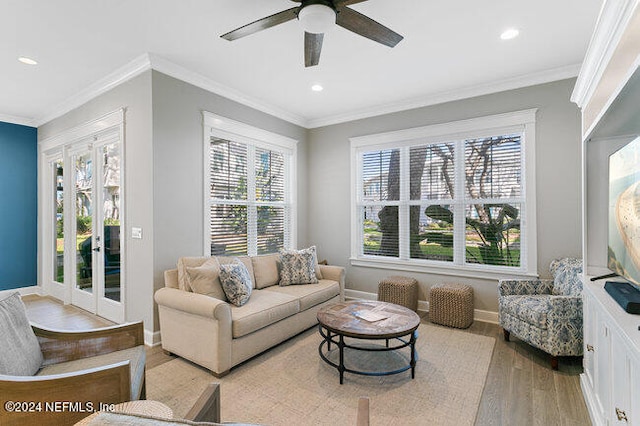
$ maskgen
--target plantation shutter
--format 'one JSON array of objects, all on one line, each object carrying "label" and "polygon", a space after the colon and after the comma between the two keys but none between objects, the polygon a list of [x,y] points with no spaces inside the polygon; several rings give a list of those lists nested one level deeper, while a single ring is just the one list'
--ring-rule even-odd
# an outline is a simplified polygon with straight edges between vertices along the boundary
[{"label": "plantation shutter", "polygon": [[362,153],[362,168],[360,186],[360,212],[364,236],[362,249],[365,255],[372,255],[390,257],[399,257],[399,211],[400,189],[400,174],[399,165],[401,152],[397,149],[389,149]]},{"label": "plantation shutter", "polygon": [[211,255],[244,255],[248,254],[247,239],[247,185],[248,181],[247,158],[247,145],[220,139],[212,139],[210,146],[209,164],[210,168],[209,178],[211,203],[210,210]]},{"label": "plantation shutter", "polygon": [[285,246],[285,232],[289,224],[289,215],[284,202],[286,198],[285,173],[285,157],[283,153],[273,151],[261,148],[256,148],[255,158],[256,192],[256,214],[257,254],[272,253]]},{"label": "plantation shutter", "polygon": [[522,209],[524,203],[521,176],[522,170],[521,135],[515,134],[465,140],[465,210],[466,226],[465,247],[466,263],[519,267],[525,246],[522,242],[520,228]]},{"label": "plantation shutter", "polygon": [[249,144],[216,138],[211,138],[209,153],[209,182],[210,186],[209,217],[211,248],[211,255],[251,255],[273,253],[290,244],[290,191],[287,184],[288,164],[292,154]]}]

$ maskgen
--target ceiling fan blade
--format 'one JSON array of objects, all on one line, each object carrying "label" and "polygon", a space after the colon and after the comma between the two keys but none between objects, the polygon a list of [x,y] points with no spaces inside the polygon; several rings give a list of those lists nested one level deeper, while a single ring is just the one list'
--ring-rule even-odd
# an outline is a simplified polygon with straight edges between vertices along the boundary
[{"label": "ceiling fan blade", "polygon": [[336,23],[342,27],[362,36],[390,47],[396,46],[404,37],[370,18],[350,8],[345,7],[338,10]]},{"label": "ceiling fan blade", "polygon": [[323,38],[324,34],[321,33],[317,34],[305,32],[305,37],[304,41],[305,47],[305,67],[315,66],[318,65],[320,57],[323,42]]},{"label": "ceiling fan blade", "polygon": [[297,18],[297,14],[299,7],[294,7],[258,20],[238,28],[222,35],[220,37],[230,41],[234,40],[280,24],[284,23]]},{"label": "ceiling fan blade", "polygon": [[334,7],[338,8],[346,6],[353,4],[360,3],[368,0],[335,0],[333,1]]}]

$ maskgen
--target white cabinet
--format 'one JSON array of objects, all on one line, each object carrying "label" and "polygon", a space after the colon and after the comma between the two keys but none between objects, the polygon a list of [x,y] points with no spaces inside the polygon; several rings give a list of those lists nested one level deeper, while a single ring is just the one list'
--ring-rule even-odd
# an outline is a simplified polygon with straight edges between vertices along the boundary
[{"label": "white cabinet", "polygon": [[571,99],[580,107],[582,116],[582,163],[583,167],[582,188],[582,252],[585,273],[584,282],[584,372],[581,376],[581,386],[593,423],[599,425],[640,425],[640,315],[628,315],[604,290],[604,280],[590,281],[589,276],[607,273],[608,180],[607,171],[609,155],[640,134],[640,0],[605,0]]},{"label": "white cabinet", "polygon": [[584,372],[581,376],[581,386],[593,423],[597,425],[633,425],[640,426],[640,329],[640,316],[627,314],[617,304],[604,290],[602,281],[591,282],[585,278],[584,283],[584,341],[585,345]]}]

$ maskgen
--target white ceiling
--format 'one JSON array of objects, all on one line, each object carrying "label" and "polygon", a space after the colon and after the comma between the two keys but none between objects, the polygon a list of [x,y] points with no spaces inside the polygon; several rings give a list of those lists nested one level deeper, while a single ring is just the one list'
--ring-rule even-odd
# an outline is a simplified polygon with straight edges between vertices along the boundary
[{"label": "white ceiling", "polygon": [[[303,126],[312,127],[469,96],[575,76],[584,57],[602,0],[485,0],[431,1],[423,0],[371,0],[351,6],[406,37],[393,50],[338,27],[326,35],[319,67],[303,67],[303,33],[295,20],[229,43],[218,36],[252,21],[297,5],[286,0],[0,0],[0,120],[36,126],[65,112],[110,82],[144,58],[160,71],[191,77],[191,81]],[[503,42],[498,35],[509,26],[520,29],[520,37]],[[16,61],[19,56],[30,56],[40,63],[31,67]],[[325,90],[319,93],[309,90],[312,84],[321,83]]]}]

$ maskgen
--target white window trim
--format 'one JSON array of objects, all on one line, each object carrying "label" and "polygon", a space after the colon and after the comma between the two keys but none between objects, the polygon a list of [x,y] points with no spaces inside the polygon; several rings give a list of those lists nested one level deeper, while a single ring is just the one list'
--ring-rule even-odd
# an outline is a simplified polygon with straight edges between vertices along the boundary
[{"label": "white window trim", "polygon": [[[351,265],[360,266],[468,277],[495,279],[506,275],[516,277],[530,277],[537,276],[537,232],[536,209],[535,142],[536,108],[519,111],[389,132],[350,138],[351,164]],[[522,259],[521,268],[510,268],[488,265],[449,265],[439,262],[424,260],[399,260],[361,254],[361,229],[358,225],[359,219],[357,204],[359,186],[360,164],[358,157],[360,152],[378,149],[401,148],[417,143],[432,143],[496,135],[496,132],[505,134],[513,132],[523,132],[522,160],[525,170],[523,184],[523,195],[525,206],[522,216],[524,239],[526,243],[526,258]]]},{"label": "white window trim", "polygon": [[210,236],[210,197],[208,185],[210,178],[209,153],[211,137],[219,138],[248,144],[260,148],[279,151],[291,156],[291,160],[287,165],[288,180],[287,184],[290,198],[290,232],[288,241],[292,247],[297,247],[297,188],[295,184],[296,180],[297,148],[297,140],[265,130],[206,111],[202,111],[204,131],[203,144],[204,177],[203,186],[204,216],[203,255],[210,256],[211,245]]}]

